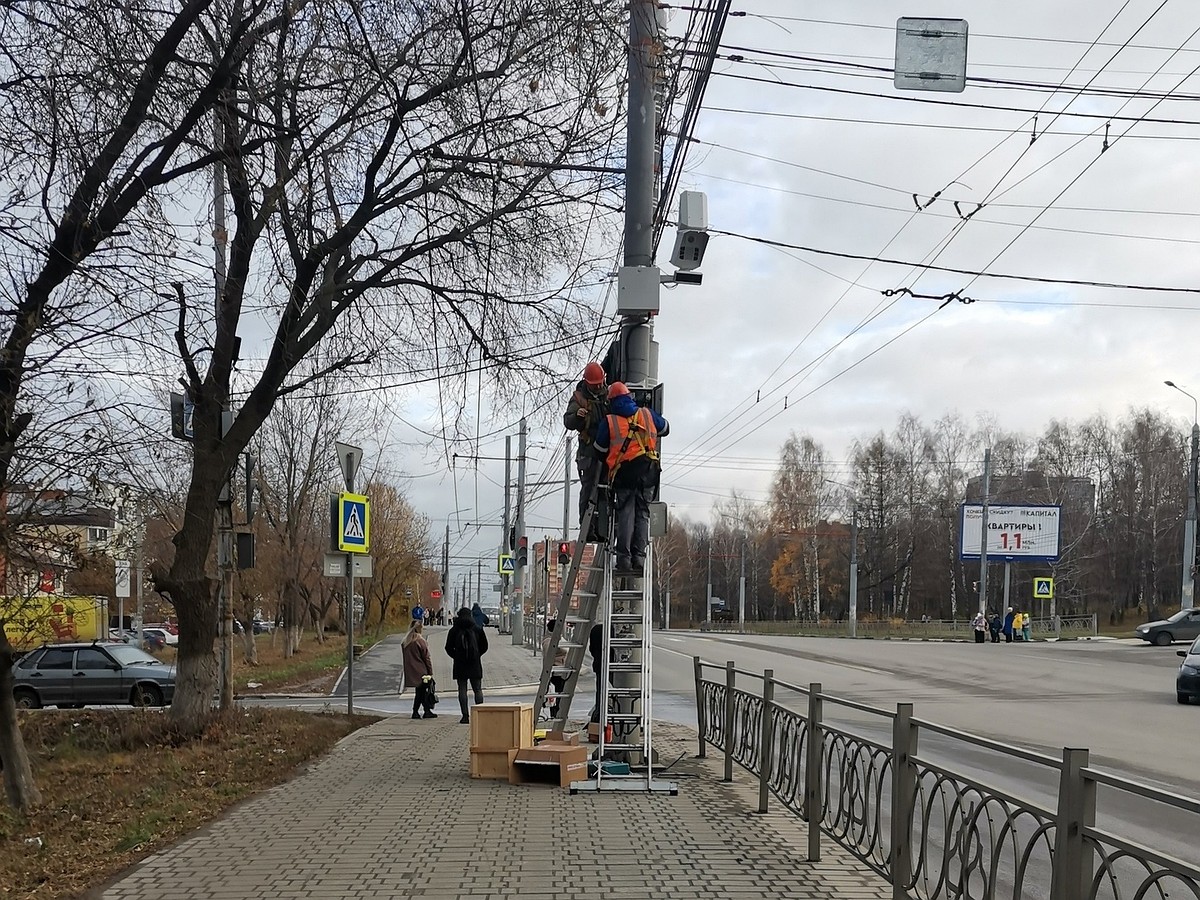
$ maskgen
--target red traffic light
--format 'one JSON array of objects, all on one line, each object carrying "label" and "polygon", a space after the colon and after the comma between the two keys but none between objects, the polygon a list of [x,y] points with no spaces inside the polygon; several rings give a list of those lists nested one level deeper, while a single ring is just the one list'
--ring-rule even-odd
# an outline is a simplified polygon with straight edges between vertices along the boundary
[{"label": "red traffic light", "polygon": [[558,558],[559,564],[564,565],[569,564],[572,554],[572,542],[560,542],[558,546]]}]

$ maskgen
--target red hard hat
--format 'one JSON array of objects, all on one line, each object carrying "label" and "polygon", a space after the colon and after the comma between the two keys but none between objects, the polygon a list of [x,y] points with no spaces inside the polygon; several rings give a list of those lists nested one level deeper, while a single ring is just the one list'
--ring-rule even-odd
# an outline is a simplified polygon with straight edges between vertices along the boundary
[{"label": "red hard hat", "polygon": [[619,396],[629,395],[630,391],[623,382],[614,382],[610,387],[608,393],[608,399],[611,400]]},{"label": "red hard hat", "polygon": [[604,369],[598,362],[592,361],[587,364],[583,371],[583,379],[586,384],[594,386],[598,386],[604,383],[606,376]]}]

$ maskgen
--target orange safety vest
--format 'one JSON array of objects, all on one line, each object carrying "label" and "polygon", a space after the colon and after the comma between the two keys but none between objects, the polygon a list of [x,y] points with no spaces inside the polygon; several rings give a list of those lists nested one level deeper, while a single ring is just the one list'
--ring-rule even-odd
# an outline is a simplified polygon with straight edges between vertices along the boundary
[{"label": "orange safety vest", "polygon": [[606,462],[610,478],[614,475],[623,463],[645,456],[657,461],[657,430],[649,410],[640,407],[634,416],[625,417],[608,414],[609,446]]}]

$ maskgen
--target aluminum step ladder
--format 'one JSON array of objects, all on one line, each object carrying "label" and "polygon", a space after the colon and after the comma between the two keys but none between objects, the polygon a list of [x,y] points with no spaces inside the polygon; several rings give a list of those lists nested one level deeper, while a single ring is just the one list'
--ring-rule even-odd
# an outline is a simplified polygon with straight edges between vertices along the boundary
[{"label": "aluminum step ladder", "polygon": [[[593,791],[625,791],[678,793],[677,784],[656,778],[653,748],[652,672],[652,581],[647,575],[653,571],[652,543],[647,549],[643,571],[634,573],[613,573],[613,555],[606,554],[600,603],[602,613],[604,676],[600,689],[599,745],[595,778],[571,783],[571,794]],[[631,769],[627,775],[607,771],[606,762],[627,762]]]},{"label": "aluminum step ladder", "polygon": [[[608,543],[597,543],[593,559],[588,565],[584,563],[593,518],[599,516],[599,503],[607,490],[606,486],[593,483],[581,521],[579,535],[565,575],[560,596],[554,613],[555,627],[548,635],[549,641],[543,653],[543,662],[535,705],[540,724],[550,730],[560,730],[565,727],[576,692],[579,675],[583,672],[592,628],[599,620],[600,602],[607,581],[606,570],[611,564]],[[552,697],[557,706],[549,719],[540,718],[546,702]],[[555,690],[551,678],[563,680],[562,690]],[[555,663],[555,659],[565,649],[566,657],[561,665]],[[587,573],[581,584],[580,573]]]}]

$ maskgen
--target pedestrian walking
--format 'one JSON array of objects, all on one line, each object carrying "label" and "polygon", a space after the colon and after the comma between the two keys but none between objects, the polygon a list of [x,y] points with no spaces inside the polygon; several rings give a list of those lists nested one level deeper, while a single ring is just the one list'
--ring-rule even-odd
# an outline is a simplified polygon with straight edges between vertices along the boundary
[{"label": "pedestrian walking", "polygon": [[610,412],[599,424],[595,441],[596,452],[605,454],[605,465],[616,516],[616,571],[624,574],[643,574],[649,532],[649,505],[655,494],[660,470],[658,440],[669,433],[669,423],[652,409],[638,406],[624,383],[616,382],[610,387],[608,395]]},{"label": "pedestrian walking", "polygon": [[1022,629],[1023,639],[1026,643],[1032,641],[1031,632],[1031,615],[1027,612],[1022,613]]},{"label": "pedestrian walking", "polygon": [[984,643],[988,626],[985,614],[979,610],[972,621],[972,625],[974,629],[975,641],[978,644]]},{"label": "pedestrian walking", "polygon": [[422,718],[421,710],[424,709],[424,718],[436,718],[437,714],[433,712],[434,699],[434,675],[431,656],[428,645],[423,635],[423,621],[414,621],[404,639],[402,645],[404,684],[413,686],[415,691],[412,716],[413,720]]},{"label": "pedestrian walking", "polygon": [[991,617],[989,629],[992,643],[1000,643],[1000,636],[1003,626],[1003,619],[998,612]]},{"label": "pedestrian walking", "polygon": [[[569,400],[563,417],[564,426],[569,430],[578,432],[576,456],[576,468],[581,485],[578,512],[581,519],[600,470],[601,464],[593,448],[594,439],[600,421],[608,412],[606,373],[598,362],[592,361],[585,366],[582,378],[578,383]],[[596,526],[600,525],[599,521],[592,519]]]},{"label": "pedestrian walking", "polygon": [[490,624],[490,618],[483,611],[479,603],[475,602],[471,608],[470,613],[475,624],[481,629]]},{"label": "pedestrian walking", "polygon": [[418,600],[412,611],[412,619],[415,621],[424,621],[426,614],[425,610]]},{"label": "pedestrian walking", "polygon": [[1013,627],[1015,616],[1013,608],[1009,607],[1006,612],[1001,629],[1004,635],[1006,644],[1013,642]]},{"label": "pedestrian walking", "polygon": [[[562,675],[551,674],[549,681],[553,689],[550,704],[550,719],[557,718],[561,694],[565,690],[566,678]],[[542,642],[542,649],[544,658],[553,640],[553,633],[556,626],[556,619],[548,619],[545,625],[545,635]],[[567,657],[567,650],[560,646],[554,656],[553,666],[561,667],[566,665]]]},{"label": "pedestrian walking", "polygon": [[589,634],[589,652],[592,658],[592,664],[595,675],[595,702],[589,718],[589,723],[599,723],[602,692],[602,680],[604,676],[603,641],[603,626],[598,623],[593,625]]},{"label": "pedestrian walking", "polygon": [[[457,683],[461,715],[460,724],[469,723],[467,691],[468,681],[473,692],[476,705],[483,703],[482,680],[483,676],[482,657],[488,650],[488,642],[483,626],[477,625],[471,609],[464,608],[460,609],[452,624],[448,634],[445,649],[453,661],[452,676]],[[480,609],[476,603],[475,609]]]}]

